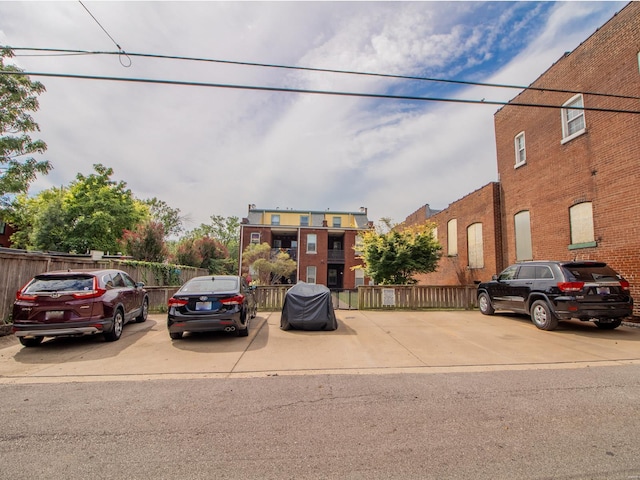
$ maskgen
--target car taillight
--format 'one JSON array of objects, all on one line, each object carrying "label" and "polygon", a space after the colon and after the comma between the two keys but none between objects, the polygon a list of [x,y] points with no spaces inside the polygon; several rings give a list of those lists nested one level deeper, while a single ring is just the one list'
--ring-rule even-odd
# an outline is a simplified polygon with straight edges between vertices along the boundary
[{"label": "car taillight", "polygon": [[26,294],[20,290],[16,292],[16,298],[17,300],[26,301],[32,301],[36,300],[37,296],[36,295]]},{"label": "car taillight", "polygon": [[629,291],[630,289],[630,285],[628,281],[624,280],[620,280],[620,288],[621,286],[622,290]]},{"label": "car taillight", "polygon": [[220,303],[224,304],[225,305],[241,305],[244,301],[244,295],[236,295],[236,296],[220,299]]},{"label": "car taillight", "polygon": [[86,299],[97,298],[105,294],[106,293],[106,289],[98,288],[94,288],[94,290],[85,291],[72,293],[72,297],[76,299]]},{"label": "car taillight", "polygon": [[184,299],[179,299],[172,297],[168,300],[168,306],[171,307],[177,307],[184,306],[188,304],[188,300]]},{"label": "car taillight", "polygon": [[559,282],[557,285],[561,292],[569,293],[570,292],[581,292],[584,286],[584,282]]}]

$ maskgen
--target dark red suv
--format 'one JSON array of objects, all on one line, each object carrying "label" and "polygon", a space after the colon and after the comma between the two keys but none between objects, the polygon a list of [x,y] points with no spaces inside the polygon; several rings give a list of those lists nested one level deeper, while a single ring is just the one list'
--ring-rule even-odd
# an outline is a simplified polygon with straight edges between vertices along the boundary
[{"label": "dark red suv", "polygon": [[142,283],[136,283],[126,272],[112,269],[97,270],[54,271],[40,274],[36,276],[17,292],[13,308],[13,331],[23,345],[27,347],[39,345],[44,337],[89,335],[102,333],[107,341],[114,341],[120,338],[125,324],[131,321],[143,322],[147,319],[149,303],[148,295]]}]

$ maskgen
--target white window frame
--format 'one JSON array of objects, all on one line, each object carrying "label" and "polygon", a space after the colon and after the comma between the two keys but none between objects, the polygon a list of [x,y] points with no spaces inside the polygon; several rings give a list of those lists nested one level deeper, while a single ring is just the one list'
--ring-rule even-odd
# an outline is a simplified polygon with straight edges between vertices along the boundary
[{"label": "white window frame", "polygon": [[315,254],[317,253],[317,234],[313,234],[309,233],[311,234],[307,234],[307,246],[306,253],[310,253]]},{"label": "white window frame", "polygon": [[332,227],[336,228],[340,228],[342,225],[342,218],[338,216],[334,216],[332,219]]},{"label": "white window frame", "polygon": [[260,242],[260,232],[251,232],[250,239],[250,243],[253,244],[259,244]]},{"label": "white window frame", "polygon": [[316,266],[307,266],[306,269],[306,283],[315,284],[316,284],[317,280],[317,271]]},{"label": "white window frame", "polygon": [[272,214],[271,217],[271,225],[275,226],[279,226],[280,224],[280,214]]},{"label": "white window frame", "polygon": [[364,286],[365,282],[365,276],[364,271],[362,268],[358,268],[354,270],[355,276],[355,287],[362,286]]},{"label": "white window frame", "polygon": [[470,224],[467,230],[468,254],[468,265],[470,269],[479,269],[484,268],[483,243],[483,231],[481,222]]},{"label": "white window frame", "polygon": [[[562,132],[563,138],[561,143],[563,144],[585,133],[586,131],[586,122],[584,110],[562,108],[561,110]],[[577,94],[568,101],[563,104],[563,107],[577,107],[584,108],[584,100],[582,94]],[[582,122],[581,128],[570,134],[570,126],[574,123]]]},{"label": "white window frame", "polygon": [[457,241],[458,243],[457,232],[457,219],[451,219],[447,224],[447,235],[448,233],[447,242],[447,256],[458,256],[458,248]]},{"label": "white window frame", "polygon": [[583,248],[596,246],[593,217],[593,209],[592,202],[583,202],[574,205],[569,208],[570,227],[571,235],[571,243],[570,248]]},{"label": "white window frame", "polygon": [[[301,215],[300,218],[300,226],[309,226],[309,215]],[[303,220],[304,218],[304,222]]]},{"label": "white window frame", "polygon": [[516,135],[514,139],[515,155],[515,164],[514,168],[517,168],[525,164],[526,164],[526,152],[525,135],[524,131]]}]

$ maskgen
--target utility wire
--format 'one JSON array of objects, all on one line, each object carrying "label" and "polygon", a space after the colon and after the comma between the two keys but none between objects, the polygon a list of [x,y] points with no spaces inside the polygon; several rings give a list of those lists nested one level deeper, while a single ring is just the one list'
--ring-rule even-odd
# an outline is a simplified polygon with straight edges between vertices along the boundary
[{"label": "utility wire", "polygon": [[[389,78],[407,80],[425,81],[484,87],[500,88],[571,94],[580,94],[625,99],[640,100],[640,97],[616,94],[538,87],[504,84],[476,82],[460,80],[412,76],[343,70],[283,65],[204,58],[142,53],[127,53],[128,56],[189,61],[204,62],[281,69],[343,74]],[[17,51],[25,50],[30,51],[55,52],[94,55],[116,55],[120,52],[41,48],[15,47],[2,47]]]},{"label": "utility wire", "polygon": [[[102,25],[92,13],[84,4],[81,0],[78,0],[80,4],[100,27],[104,32],[111,40],[119,50],[118,55],[119,55],[120,63],[125,67],[130,67],[132,62],[131,61],[127,54]],[[126,66],[122,61],[122,55],[124,55],[129,61]]]},{"label": "utility wire", "polygon": [[439,102],[492,105],[530,107],[603,112],[617,113],[640,114],[640,110],[631,110],[595,107],[577,107],[547,104],[538,104],[522,102],[514,102],[462,99],[435,97],[405,96],[382,94],[314,90],[290,88],[228,84],[196,82],[172,80],[99,76],[40,72],[12,71],[6,71],[0,70],[0,74],[65,78],[125,82],[159,84],[245,90],[279,92],[324,95],[365,98]]}]

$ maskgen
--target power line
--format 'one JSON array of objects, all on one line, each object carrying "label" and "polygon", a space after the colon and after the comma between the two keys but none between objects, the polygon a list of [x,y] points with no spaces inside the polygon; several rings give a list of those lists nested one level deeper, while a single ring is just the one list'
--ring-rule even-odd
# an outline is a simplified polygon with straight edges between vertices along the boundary
[{"label": "power line", "polygon": [[640,110],[631,110],[595,107],[575,107],[560,105],[527,103],[523,102],[509,102],[501,101],[461,99],[437,97],[406,96],[383,94],[300,89],[292,88],[210,83],[173,80],[123,77],[94,76],[90,75],[68,74],[39,72],[13,71],[4,71],[0,70],[0,74],[65,78],[124,82],[158,84],[216,88],[262,91],[325,95],[364,98],[401,100],[475,104],[546,108],[617,113],[640,114]]},{"label": "power line", "polygon": [[[625,99],[640,100],[640,97],[626,95],[597,92],[583,91],[505,84],[477,82],[461,80],[426,77],[353,71],[347,70],[315,68],[313,67],[293,66],[278,64],[262,63],[194,57],[179,56],[143,53],[125,53],[131,57],[139,57],[215,63],[245,66],[306,71],[314,72],[331,73],[409,80],[422,81],[494,88],[501,88],[556,93],[579,94]],[[25,47],[2,47],[17,51],[31,51],[54,52],[72,54],[97,55],[119,55],[121,52],[103,51],[93,51],[69,49],[37,48]]]},{"label": "power line", "polygon": [[[77,0],[80,4],[87,12],[104,32],[111,40],[118,49],[119,50],[118,54],[119,54],[120,63],[125,67],[131,67],[131,61],[128,57],[126,53],[109,33],[97,19],[92,13],[84,4],[81,0]],[[122,55],[127,56],[129,62],[126,66],[122,61]]]}]

